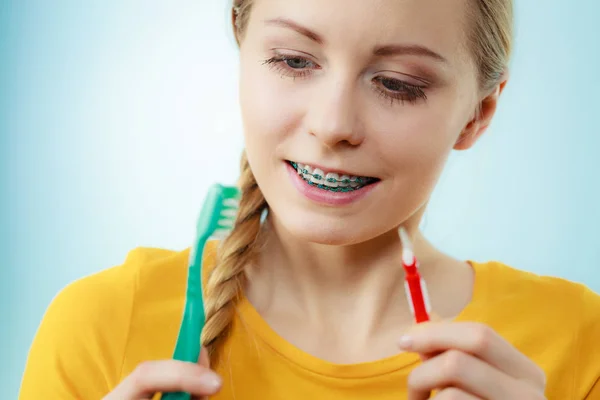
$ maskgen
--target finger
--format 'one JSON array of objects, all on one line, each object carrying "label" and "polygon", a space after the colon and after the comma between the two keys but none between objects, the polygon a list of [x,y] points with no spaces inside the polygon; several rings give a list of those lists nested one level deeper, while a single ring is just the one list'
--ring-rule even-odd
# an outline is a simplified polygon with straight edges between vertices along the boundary
[{"label": "finger", "polygon": [[430,323],[441,322],[443,321],[442,317],[435,312],[433,310],[429,315]]},{"label": "finger", "polygon": [[[413,326],[404,333],[408,334],[412,332],[417,331],[424,329],[428,329],[433,324],[443,322],[442,318],[436,313],[432,311],[429,316],[430,320],[426,322],[420,323]],[[436,352],[429,354],[419,354],[421,361],[425,361],[441,353],[441,352]]]},{"label": "finger", "polygon": [[408,395],[406,399],[409,400],[427,400],[431,398],[431,391],[427,390],[419,391],[415,390],[411,390],[409,387]]},{"label": "finger", "polygon": [[429,321],[414,324],[410,328],[406,330],[405,334],[406,334],[417,331],[424,330],[428,329],[431,325],[435,325],[441,323],[445,322],[444,321],[439,315],[434,312],[431,312],[429,316]]},{"label": "finger", "polygon": [[433,399],[436,400],[482,400],[481,398],[477,397],[459,389],[453,388],[447,388],[449,389],[444,389],[437,394]]},{"label": "finger", "polygon": [[421,400],[425,394],[432,390],[453,387],[464,391],[474,396],[488,400],[514,398],[518,398],[513,391],[523,384],[486,363],[471,355],[455,350],[449,350],[440,355],[429,360],[413,370],[409,376],[408,383],[409,393],[408,400]]},{"label": "finger", "polygon": [[[207,349],[205,347],[201,347],[201,351],[198,360],[198,364],[209,369],[210,367],[210,357],[209,357]],[[158,400],[162,399],[162,393],[156,393],[152,399],[153,400]],[[208,398],[206,397],[197,397],[193,396],[191,400],[204,400]]]},{"label": "finger", "polygon": [[201,365],[173,360],[166,360],[143,363],[112,392],[106,399],[137,400],[150,397],[157,392],[186,392],[196,396],[214,395],[221,388],[221,381],[218,375]]},{"label": "finger", "polygon": [[461,322],[463,323],[433,323],[418,329],[410,330],[400,341],[400,347],[405,350],[415,352],[426,355],[451,349],[459,350],[473,355],[515,378],[529,381],[540,386],[545,385],[545,378],[541,369],[508,342],[490,328],[482,324]]}]

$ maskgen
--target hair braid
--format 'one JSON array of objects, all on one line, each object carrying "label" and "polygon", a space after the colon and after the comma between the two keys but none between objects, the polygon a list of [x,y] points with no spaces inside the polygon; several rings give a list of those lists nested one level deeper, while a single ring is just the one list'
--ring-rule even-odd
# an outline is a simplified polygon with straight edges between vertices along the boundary
[{"label": "hair braid", "polygon": [[257,184],[247,159],[245,152],[241,161],[241,176],[239,182],[241,196],[238,214],[232,232],[222,243],[218,252],[216,265],[209,276],[206,287],[206,321],[201,340],[212,361],[216,362],[216,352],[221,341],[227,336],[235,311],[235,305],[243,290],[245,283],[245,268],[252,260],[261,224],[260,220],[262,211],[268,206]]}]

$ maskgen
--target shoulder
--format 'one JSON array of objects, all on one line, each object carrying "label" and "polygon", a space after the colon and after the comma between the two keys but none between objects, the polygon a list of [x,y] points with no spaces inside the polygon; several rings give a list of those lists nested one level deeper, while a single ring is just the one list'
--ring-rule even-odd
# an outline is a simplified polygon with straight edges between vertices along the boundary
[{"label": "shoulder", "polygon": [[[182,307],[184,303],[188,250],[179,252],[159,249],[139,248],[130,252],[122,264],[77,280],[60,291],[48,307],[39,327],[30,350],[22,383],[22,398],[38,398],[43,393],[60,398],[99,398],[119,382],[129,361],[145,357],[156,358],[169,356],[169,346],[176,336]],[[156,347],[148,346],[140,350],[139,346],[130,340],[151,325],[151,319],[166,339]],[[161,325],[166,325],[166,335]],[[159,333],[150,336],[153,340]]]},{"label": "shoulder", "polygon": [[181,291],[184,277],[188,251],[177,252],[167,250],[147,248],[137,248],[129,253],[122,264],[80,279],[68,285],[60,291],[50,305],[44,318],[44,322],[59,318],[64,322],[73,321],[86,322],[93,326],[98,325],[105,326],[109,316],[114,320],[119,315],[123,321],[128,321],[136,310],[133,308],[144,304],[144,297],[147,293],[156,291],[169,293]]},{"label": "shoulder", "polygon": [[[541,316],[552,316],[556,318],[561,318],[565,322],[573,322],[570,326],[574,332],[578,332],[581,338],[600,338],[600,295],[584,284],[557,277],[532,273],[524,271],[497,262],[490,264],[497,286],[489,291],[496,299],[505,301],[512,296],[516,299],[526,299]],[[600,364],[600,357],[597,362]]]},{"label": "shoulder", "polygon": [[[600,391],[600,295],[583,286],[581,296],[582,307],[581,310],[581,322],[578,334],[577,363],[582,367],[578,370],[581,384],[581,389],[585,392],[591,390]],[[593,390],[591,386],[595,383],[596,387]],[[593,366],[593,368],[586,368],[587,365]],[[592,398],[590,393],[589,398]]]},{"label": "shoulder", "polygon": [[[133,342],[143,333],[148,337],[153,337],[152,332],[158,331],[155,327],[160,326],[161,337],[175,338],[178,330],[181,314],[184,304],[189,250],[179,251],[151,248],[136,248],[129,253],[122,264],[76,281],[63,289],[51,304],[43,322],[52,323],[59,319],[62,325],[76,322],[91,335],[83,336],[81,330],[68,334],[61,332],[65,337],[76,335],[78,340],[87,340],[104,337],[112,343],[113,350],[119,353],[119,357],[125,364]],[[162,350],[153,355],[166,357],[170,356],[168,346],[158,347]]]},{"label": "shoulder", "polygon": [[560,385],[573,385],[573,389],[581,399],[600,377],[600,295],[584,284],[570,281],[562,278],[537,274],[517,269],[499,262],[474,263],[476,274],[480,274],[480,287],[476,289],[484,300],[482,304],[486,309],[484,318],[526,352],[548,371],[554,371],[554,375],[560,375]]},{"label": "shoulder", "polygon": [[546,317],[560,318],[572,327],[580,326],[582,329],[591,325],[600,325],[600,296],[583,283],[575,282],[559,277],[538,274],[518,269],[500,262],[494,261],[485,263],[474,263],[476,273],[482,276],[476,281],[481,285],[477,289],[482,296],[486,298],[486,303],[500,305],[504,307],[510,305],[519,306],[512,310],[516,313],[533,313],[537,315],[537,320]]},{"label": "shoulder", "polygon": [[571,281],[563,278],[538,274],[519,269],[497,261],[482,263],[473,263],[476,273],[482,276],[477,280],[481,285],[480,289],[490,301],[522,300],[527,299],[531,304],[540,308],[552,307],[555,312],[562,310],[569,310],[569,313],[582,313],[590,306],[600,312],[600,296],[584,284]]}]

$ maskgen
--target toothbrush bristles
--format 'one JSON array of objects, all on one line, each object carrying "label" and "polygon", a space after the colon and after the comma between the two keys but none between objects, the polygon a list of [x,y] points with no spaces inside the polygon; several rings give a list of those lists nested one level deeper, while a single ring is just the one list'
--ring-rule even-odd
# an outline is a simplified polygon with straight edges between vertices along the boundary
[{"label": "toothbrush bristles", "polygon": [[224,200],[223,203],[225,206],[233,208],[239,208],[239,200],[233,198],[229,198]]},{"label": "toothbrush bristles", "polygon": [[213,232],[212,237],[216,239],[224,239],[228,236],[231,231],[230,229],[218,229]]},{"label": "toothbrush bristles", "polygon": [[228,218],[235,218],[237,214],[237,209],[223,209],[220,214],[222,216]]},{"label": "toothbrush bristles", "polygon": [[233,227],[234,223],[235,222],[231,219],[222,219],[218,221],[218,225],[222,227],[230,228]]},{"label": "toothbrush bristles", "polygon": [[409,236],[405,228],[404,227],[400,227],[398,231],[399,231],[399,235],[401,240],[401,244],[404,251],[406,249],[408,250],[412,250],[412,244]]},{"label": "toothbrush bristles", "polygon": [[408,265],[412,265],[414,261],[414,254],[412,248],[412,243],[408,234],[404,227],[400,227],[398,231],[401,240],[402,252],[402,257],[404,264]]}]

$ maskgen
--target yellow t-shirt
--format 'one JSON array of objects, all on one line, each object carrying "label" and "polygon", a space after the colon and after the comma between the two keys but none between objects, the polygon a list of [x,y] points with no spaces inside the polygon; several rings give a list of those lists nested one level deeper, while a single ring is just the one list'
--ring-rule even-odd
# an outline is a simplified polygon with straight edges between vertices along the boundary
[{"label": "yellow t-shirt", "polygon": [[[100,400],[143,361],[171,358],[175,344],[185,299],[188,251],[176,252],[154,249],[137,249],[130,253],[124,264],[80,280],[66,287],[53,301],[46,313],[31,348],[20,392],[20,400],[59,399]],[[476,275],[473,299],[457,319],[482,322],[492,327],[545,370],[548,378],[547,396],[549,400],[600,400],[600,297],[584,286],[556,278],[544,277],[516,270],[497,262],[473,263]],[[407,375],[419,362],[418,355],[403,353],[378,361],[352,365],[338,365],[313,357],[287,342],[271,329],[247,300],[242,300],[218,371],[224,378],[224,388],[213,400],[301,400],[312,399],[345,400],[395,400],[406,398]],[[214,247],[205,260],[209,266],[214,258]]]}]

